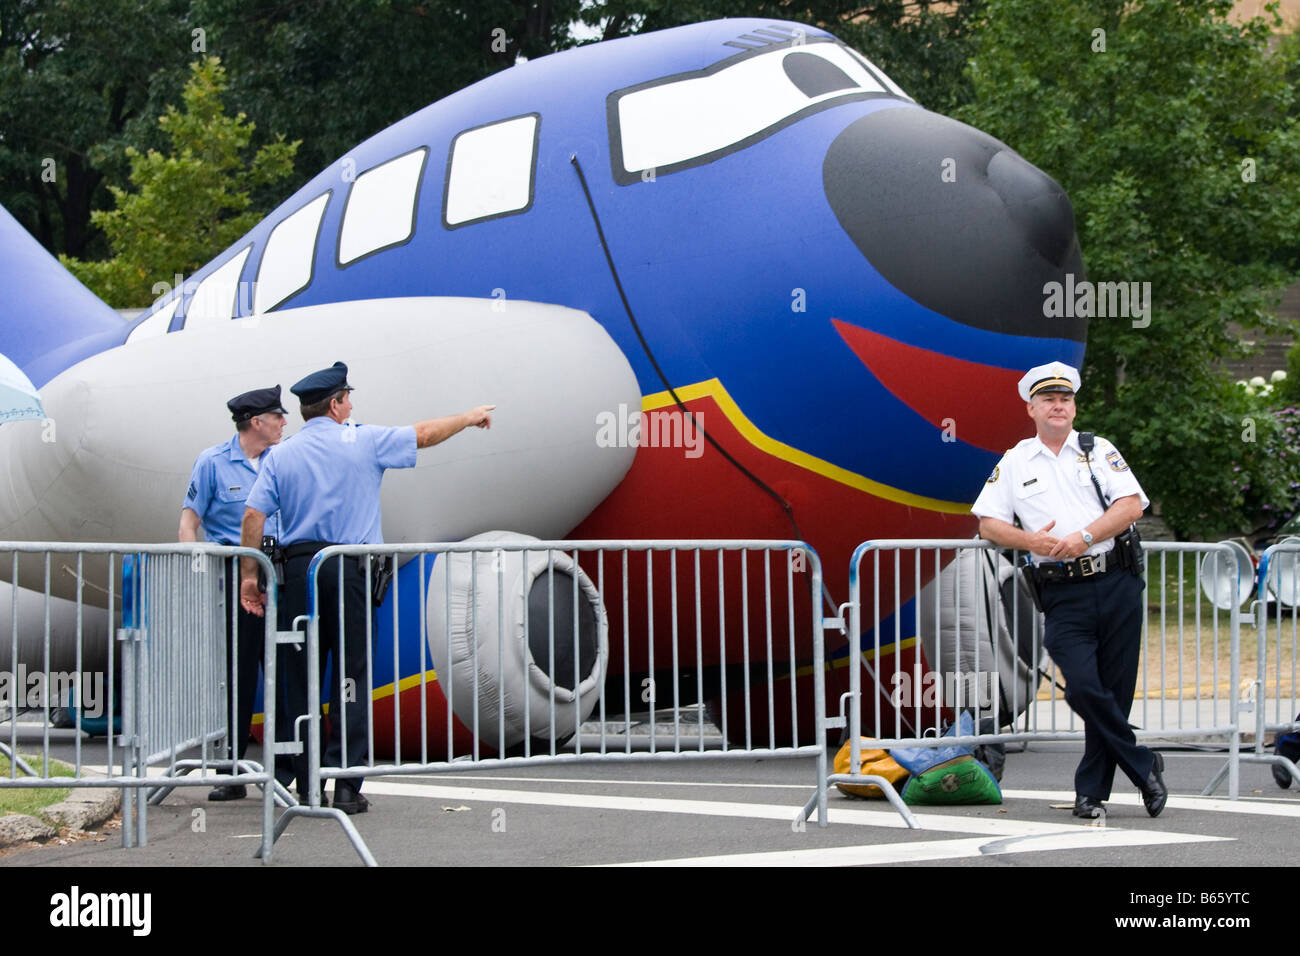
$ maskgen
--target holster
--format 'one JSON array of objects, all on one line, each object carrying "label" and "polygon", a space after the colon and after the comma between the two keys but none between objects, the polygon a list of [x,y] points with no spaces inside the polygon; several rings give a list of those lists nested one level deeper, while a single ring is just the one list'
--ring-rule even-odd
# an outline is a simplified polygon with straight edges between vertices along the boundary
[{"label": "holster", "polygon": [[1138,576],[1143,574],[1145,567],[1145,560],[1139,532],[1136,525],[1132,525],[1116,537],[1113,552],[1120,568]]},{"label": "holster", "polygon": [[1042,582],[1036,566],[1031,563],[1027,563],[1019,568],[1028,593],[1037,611],[1043,612],[1041,593]]},{"label": "holster", "polygon": [[372,559],[373,574],[372,579],[372,603],[374,607],[380,607],[383,603],[393,575],[393,565],[387,556],[377,556]]},{"label": "holster", "polygon": [[[262,539],[261,550],[270,558],[274,568],[275,576],[275,582],[278,587],[284,584],[285,567],[286,559],[283,552],[274,536],[265,535]],[[262,571],[259,565],[259,580],[262,575]],[[260,582],[264,590],[265,582]]]}]

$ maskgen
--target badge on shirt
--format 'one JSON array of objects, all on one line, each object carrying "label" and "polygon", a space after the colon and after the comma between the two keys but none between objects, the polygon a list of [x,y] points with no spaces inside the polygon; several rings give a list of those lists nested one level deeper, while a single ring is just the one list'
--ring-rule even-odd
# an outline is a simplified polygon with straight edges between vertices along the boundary
[{"label": "badge on shirt", "polygon": [[1022,483],[1022,487],[1028,487],[1034,484],[1038,481],[1038,477],[1034,477],[1027,480]]},{"label": "badge on shirt", "polygon": [[994,484],[999,480],[1000,474],[1000,466],[995,466],[992,472],[986,481],[986,484]]},{"label": "badge on shirt", "polygon": [[241,486],[228,486],[228,492],[237,492],[241,490]]},{"label": "badge on shirt", "polygon": [[1076,460],[1079,463],[1087,463],[1091,460],[1087,454],[1080,454]]},{"label": "badge on shirt", "polygon": [[187,500],[192,500],[197,498],[197,489],[194,483],[192,481],[189,485],[187,495]]},{"label": "badge on shirt", "polygon": [[1128,466],[1117,450],[1112,450],[1106,454],[1105,458],[1113,471],[1120,472],[1128,470]]}]

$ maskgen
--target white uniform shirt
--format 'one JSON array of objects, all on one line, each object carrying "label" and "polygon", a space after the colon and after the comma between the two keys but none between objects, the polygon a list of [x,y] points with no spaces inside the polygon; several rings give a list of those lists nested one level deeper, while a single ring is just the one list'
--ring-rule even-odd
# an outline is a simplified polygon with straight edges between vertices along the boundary
[{"label": "white uniform shirt", "polygon": [[[1055,521],[1050,534],[1060,539],[1081,530],[1104,514],[1078,441],[1078,432],[1072,430],[1059,455],[1055,455],[1036,437],[1024,440],[1007,451],[988,479],[971,510],[976,516],[994,518],[1010,523],[1018,516],[1024,529],[1032,533]],[[1097,436],[1091,456],[1091,467],[1108,502],[1137,493],[1144,509],[1149,505],[1149,500],[1117,449],[1106,439]],[[1113,538],[1093,543],[1086,553],[1094,555],[1110,551],[1114,545]],[[1037,565],[1054,559],[1034,554],[1032,558]]]}]

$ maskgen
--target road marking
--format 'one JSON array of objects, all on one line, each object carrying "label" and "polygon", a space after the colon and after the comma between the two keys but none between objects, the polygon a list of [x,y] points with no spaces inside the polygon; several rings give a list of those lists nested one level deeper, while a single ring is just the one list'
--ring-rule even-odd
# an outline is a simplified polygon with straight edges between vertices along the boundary
[{"label": "road marking", "polygon": [[[1279,803],[1248,799],[1233,801],[1222,798],[1193,796],[1178,796],[1170,795],[1166,805],[1166,812],[1171,809],[1192,811],[1300,818],[1300,802]],[[1053,802],[1073,804],[1076,795],[1070,791],[1015,790],[1006,789],[1002,791],[1005,799],[1046,800]],[[1132,805],[1137,808],[1142,808],[1140,797],[1136,792],[1122,794],[1108,803],[1113,807]]]},{"label": "road marking", "polygon": [[749,783],[697,781],[674,781],[635,779],[576,778],[539,776],[513,776],[478,774],[438,774],[417,775],[408,779],[425,780],[483,780],[499,782],[612,785],[672,787],[781,789],[812,792],[816,785],[808,782],[792,784]]},{"label": "road marking", "polygon": [[[791,805],[555,792],[463,787],[447,787],[375,780],[365,783],[366,794],[468,801],[500,804],[507,803],[564,808],[683,814],[752,819],[778,820],[789,825],[800,809]],[[963,817],[929,813],[915,813],[917,820],[925,830],[974,834],[1000,838],[1034,836],[1100,829],[1080,823],[1054,823],[1016,820],[1003,817]],[[905,830],[905,824],[895,811],[831,807],[827,814],[831,823]]]},{"label": "road marking", "polygon": [[705,866],[746,867],[793,866],[813,867],[881,865],[1055,850],[1116,848],[1126,846],[1222,841],[1226,838],[1136,830],[1132,831],[1092,827],[1071,827],[1070,831],[1000,840],[965,839],[786,851],[778,851],[606,864],[610,866],[660,867]]}]

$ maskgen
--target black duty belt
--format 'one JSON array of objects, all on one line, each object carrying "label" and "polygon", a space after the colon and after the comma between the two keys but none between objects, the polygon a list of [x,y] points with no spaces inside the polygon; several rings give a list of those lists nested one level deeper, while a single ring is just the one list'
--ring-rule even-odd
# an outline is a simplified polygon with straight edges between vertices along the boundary
[{"label": "black duty belt", "polygon": [[1097,555],[1085,555],[1075,561],[1055,563],[1044,563],[1036,566],[1037,573],[1041,581],[1051,583],[1082,581],[1119,570],[1119,566],[1107,568],[1108,552]]},{"label": "black duty belt", "polygon": [[311,541],[306,541],[283,546],[282,550],[286,561],[292,560],[305,556],[311,556],[323,549],[332,546],[331,542]]}]

